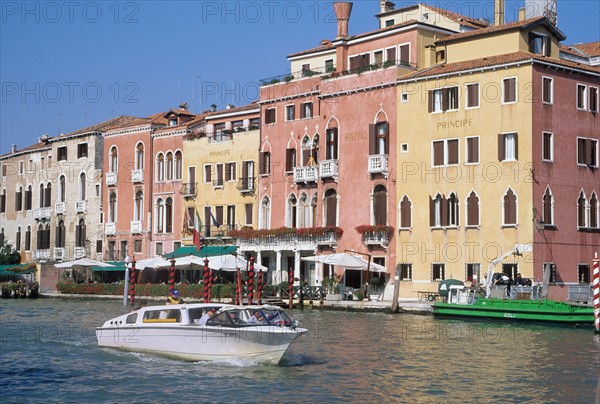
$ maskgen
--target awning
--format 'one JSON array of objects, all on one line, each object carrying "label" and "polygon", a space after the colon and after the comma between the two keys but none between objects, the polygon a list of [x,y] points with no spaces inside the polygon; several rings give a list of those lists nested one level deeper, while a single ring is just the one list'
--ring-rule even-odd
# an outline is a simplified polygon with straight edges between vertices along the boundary
[{"label": "awning", "polygon": [[333,254],[328,254],[304,257],[300,259],[304,261],[309,261],[338,266],[345,269],[354,270],[361,270],[366,271],[368,269],[373,272],[385,272],[387,271],[386,267],[372,262],[369,265],[369,262],[360,257],[346,253],[335,253]]},{"label": "awning", "polygon": [[182,257],[193,255],[199,257],[206,257],[229,254],[235,253],[237,250],[237,246],[206,246],[202,247],[198,252],[195,246],[183,246],[170,253],[162,256],[167,259]]},{"label": "awning", "polygon": [[29,274],[34,272],[34,270],[30,269],[24,270],[22,271],[18,268],[22,268],[27,266],[31,264],[8,264],[6,265],[0,265],[0,275],[10,275],[10,276],[14,275]]},{"label": "awning", "polygon": [[126,269],[126,264],[125,262],[113,261],[107,261],[106,264],[110,264],[113,266],[111,267],[105,267],[95,266],[91,268],[94,272],[103,271],[107,271],[105,272],[112,271],[125,271]]}]

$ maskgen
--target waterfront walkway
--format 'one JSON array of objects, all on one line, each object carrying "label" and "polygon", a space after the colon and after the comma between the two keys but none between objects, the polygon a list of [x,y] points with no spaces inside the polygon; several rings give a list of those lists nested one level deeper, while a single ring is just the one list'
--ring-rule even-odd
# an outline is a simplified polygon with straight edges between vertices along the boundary
[{"label": "waterfront walkway", "polygon": [[[344,300],[331,301],[327,300],[320,301],[316,300],[310,301],[304,299],[304,307],[308,308],[332,310],[375,312],[391,312],[392,301],[366,301]],[[399,299],[398,304],[398,313],[431,314],[432,310],[432,302],[413,299]],[[46,292],[39,295],[42,297],[54,298],[77,299],[108,299],[123,300],[123,296],[107,295],[71,294],[65,294],[54,292]],[[145,300],[155,302],[163,302],[167,299],[163,297],[158,297],[136,296],[135,303],[138,304],[141,300]],[[299,307],[300,301],[294,300],[294,306]],[[186,302],[198,302],[187,299]],[[225,303],[230,303],[230,301],[222,301]],[[284,306],[288,301],[283,301]]]}]

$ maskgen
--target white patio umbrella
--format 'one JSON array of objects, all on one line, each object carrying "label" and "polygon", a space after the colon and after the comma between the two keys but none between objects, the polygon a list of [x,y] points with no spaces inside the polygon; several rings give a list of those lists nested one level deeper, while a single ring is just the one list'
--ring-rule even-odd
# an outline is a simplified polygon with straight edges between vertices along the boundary
[{"label": "white patio umbrella", "polygon": [[345,269],[358,270],[366,271],[367,270],[375,272],[385,272],[388,270],[384,266],[371,262],[370,264],[362,258],[348,253],[335,253],[333,254],[321,255],[302,257],[301,260],[339,266]]},{"label": "white patio umbrella", "polygon": [[[243,258],[229,254],[216,256],[208,257],[209,261],[208,267],[214,270],[235,271],[238,269],[245,270],[249,268],[249,262]],[[255,262],[254,267],[255,271],[267,272],[268,268]]]},{"label": "white patio umbrella", "polygon": [[[187,256],[175,258],[175,268],[180,269],[200,269],[204,267],[204,258],[192,255]],[[171,260],[163,260],[166,262],[160,263],[155,267],[160,268],[171,268]]]},{"label": "white patio umbrella", "polygon": [[144,259],[136,262],[136,270],[142,270],[145,268],[159,268],[170,267],[170,261],[160,256],[155,256],[155,257]]},{"label": "white patio umbrella", "polygon": [[114,265],[91,259],[87,258],[82,258],[74,261],[64,262],[59,264],[55,264],[55,268],[78,268],[101,267],[114,267]]}]

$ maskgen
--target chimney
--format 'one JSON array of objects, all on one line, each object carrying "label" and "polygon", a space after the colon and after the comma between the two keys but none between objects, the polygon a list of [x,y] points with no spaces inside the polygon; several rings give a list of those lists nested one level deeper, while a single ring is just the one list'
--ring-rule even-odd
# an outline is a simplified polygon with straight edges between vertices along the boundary
[{"label": "chimney", "polygon": [[348,37],[348,24],[353,4],[350,2],[337,2],[332,4],[336,15],[337,22],[338,32],[336,39],[343,39]]},{"label": "chimney", "polygon": [[184,110],[186,110],[186,112],[189,108],[189,104],[187,103],[183,103],[179,105],[179,109]]},{"label": "chimney", "polygon": [[380,0],[380,12],[382,13],[386,12],[393,11],[395,7],[395,5],[393,2],[384,0]]},{"label": "chimney", "polygon": [[518,11],[518,20],[521,21],[525,20],[526,18],[526,12],[525,8],[520,8]]},{"label": "chimney", "polygon": [[496,26],[503,25],[505,22],[505,4],[504,0],[494,0],[494,25]]},{"label": "chimney", "polygon": [[226,109],[229,110],[233,108],[234,108],[236,107],[232,104],[227,104]]},{"label": "chimney", "polygon": [[212,112],[216,112],[217,108],[217,105],[216,104],[212,104],[210,105],[211,109]]},{"label": "chimney", "polygon": [[17,146],[16,144],[12,144],[11,147],[11,153],[14,154],[17,152]]}]

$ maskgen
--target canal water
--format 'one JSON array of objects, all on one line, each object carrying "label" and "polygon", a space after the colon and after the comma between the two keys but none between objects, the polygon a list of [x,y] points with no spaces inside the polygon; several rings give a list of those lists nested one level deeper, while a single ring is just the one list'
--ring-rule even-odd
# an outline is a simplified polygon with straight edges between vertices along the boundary
[{"label": "canal water", "polygon": [[306,309],[293,311],[293,316],[311,332],[293,343],[280,366],[261,365],[242,359],[219,363],[186,363],[140,354],[98,349],[93,329],[104,321],[125,311],[122,303],[115,301],[44,299],[0,300],[1,343],[0,348],[0,400],[3,404],[23,402],[147,403],[190,402],[290,402],[294,403],[459,402],[479,403],[524,401],[529,402],[600,403],[600,339],[592,330],[524,324],[441,320],[422,315],[344,312]]}]

